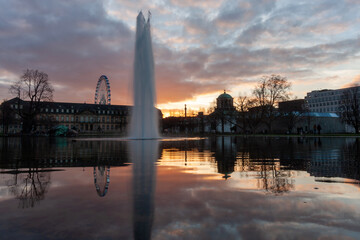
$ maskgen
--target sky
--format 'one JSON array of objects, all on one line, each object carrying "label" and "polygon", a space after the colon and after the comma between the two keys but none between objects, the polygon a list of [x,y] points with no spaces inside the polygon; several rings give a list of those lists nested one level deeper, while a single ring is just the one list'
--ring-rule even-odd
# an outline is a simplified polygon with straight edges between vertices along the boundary
[{"label": "sky", "polygon": [[303,98],[309,90],[334,89],[349,86],[360,81],[360,0],[350,0],[295,1],[289,0],[250,0],[246,1],[218,0],[195,1],[187,0],[156,0],[152,1],[140,0],[75,0],[69,1],[47,0],[0,0],[0,99],[10,99],[9,87],[13,82],[17,81],[26,69],[37,69],[47,73],[55,89],[54,100],[65,102],[82,102],[93,103],[97,81],[102,74],[109,78],[111,88],[112,104],[132,104],[132,79],[136,16],[141,10],[146,14],[149,9],[152,14],[151,18],[157,95],[157,106],[164,111],[168,109],[182,109],[186,103],[188,109],[196,111],[205,109],[225,90],[234,97],[251,94],[254,87],[263,75],[279,74],[287,78],[292,84],[292,97]]}]

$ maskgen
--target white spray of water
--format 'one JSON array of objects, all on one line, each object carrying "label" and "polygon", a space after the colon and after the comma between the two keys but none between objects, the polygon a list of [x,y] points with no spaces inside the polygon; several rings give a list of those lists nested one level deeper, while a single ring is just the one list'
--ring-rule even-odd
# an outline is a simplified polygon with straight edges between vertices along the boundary
[{"label": "white spray of water", "polygon": [[154,73],[154,62],[150,29],[150,15],[147,21],[145,19],[141,11],[137,17],[136,39],[135,46],[134,77],[133,84],[134,105],[131,118],[130,127],[130,138],[137,139],[150,139],[159,138],[158,111],[155,107],[156,95]]}]

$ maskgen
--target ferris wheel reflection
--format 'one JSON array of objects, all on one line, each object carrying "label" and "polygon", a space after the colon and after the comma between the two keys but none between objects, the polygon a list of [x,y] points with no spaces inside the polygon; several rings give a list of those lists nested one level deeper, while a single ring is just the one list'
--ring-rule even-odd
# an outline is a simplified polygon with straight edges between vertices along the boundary
[{"label": "ferris wheel reflection", "polygon": [[[133,174],[132,175],[132,203],[133,209],[132,213],[133,233],[134,239],[151,239],[151,234],[154,217],[155,202],[156,176],[156,162],[159,157],[159,145],[158,140],[134,140],[128,142],[129,157],[132,163]],[[105,197],[108,192],[110,183],[110,165],[105,158],[99,155],[97,161],[97,166],[93,167],[94,186],[99,197]]]}]

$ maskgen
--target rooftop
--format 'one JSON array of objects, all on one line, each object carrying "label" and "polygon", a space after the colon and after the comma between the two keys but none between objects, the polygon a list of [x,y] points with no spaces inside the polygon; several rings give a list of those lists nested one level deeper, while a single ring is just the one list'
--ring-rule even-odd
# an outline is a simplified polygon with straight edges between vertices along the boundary
[{"label": "rooftop", "polygon": [[218,96],[218,98],[223,98],[232,99],[232,96],[226,93],[226,92],[224,89],[224,93]]}]

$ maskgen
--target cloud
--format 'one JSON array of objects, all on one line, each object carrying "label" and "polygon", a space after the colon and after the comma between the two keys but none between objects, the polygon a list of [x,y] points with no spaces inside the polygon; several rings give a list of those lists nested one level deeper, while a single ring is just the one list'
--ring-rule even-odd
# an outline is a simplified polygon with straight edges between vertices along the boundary
[{"label": "cloud", "polygon": [[[20,75],[25,68],[36,68],[48,73],[52,83],[67,86],[65,93],[60,90],[55,93],[58,98],[64,100],[63,93],[73,101],[91,100],[94,96],[78,96],[79,92],[91,89],[94,93],[97,79],[104,73],[109,76],[114,91],[121,89],[121,85],[125,85],[130,78],[128,69],[131,69],[132,47],[133,34],[124,23],[108,19],[103,7],[101,1],[94,1],[90,4],[84,5],[84,1],[77,1],[69,3],[53,1],[47,1],[43,3],[36,1],[32,4],[25,2],[26,11],[15,11],[6,27],[2,32],[10,32],[7,37],[1,37],[0,43],[4,48],[0,57],[0,67],[12,73]],[[7,7],[11,10],[21,5],[24,1],[12,1]]]},{"label": "cloud", "polygon": [[[56,87],[55,101],[93,102],[97,79],[103,74],[107,75],[110,82],[114,104],[131,104],[131,87],[134,41],[135,17],[140,9],[153,11],[152,28],[156,68],[158,103],[182,101],[198,95],[225,89],[241,88],[242,83],[256,82],[262,75],[277,73],[287,76],[289,80],[310,81],[336,75],[341,76],[336,82],[345,81],[339,72],[348,69],[356,73],[356,63],[360,63],[359,54],[359,22],[357,17],[359,5],[351,1],[342,2],[330,0],[319,2],[303,2],[258,0],[254,1],[215,1],[213,5],[207,1],[198,1],[195,5],[190,1],[116,1],[110,2],[79,0],[69,2],[57,1],[10,1],[0,0],[0,80],[9,82],[28,68],[34,68],[47,72]],[[0,92],[9,98],[5,84],[0,87]],[[303,88],[293,85],[294,91],[304,91]],[[333,69],[331,74],[327,73],[328,69]]]},{"label": "cloud", "polygon": [[347,83],[346,84],[342,86],[342,88],[346,88],[350,87],[359,86],[360,84],[360,75],[356,75],[358,76],[355,76],[351,82]]}]

